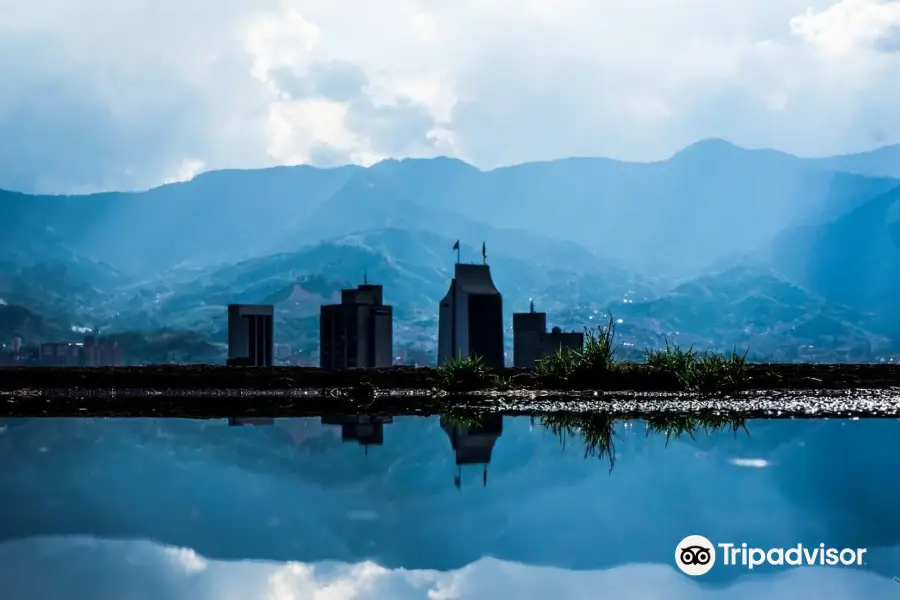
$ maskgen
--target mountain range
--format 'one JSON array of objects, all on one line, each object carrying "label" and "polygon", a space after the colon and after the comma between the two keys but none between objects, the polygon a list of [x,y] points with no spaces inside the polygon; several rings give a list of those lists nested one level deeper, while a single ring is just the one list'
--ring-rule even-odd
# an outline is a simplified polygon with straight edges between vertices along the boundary
[{"label": "mountain range", "polygon": [[315,356],[318,305],[336,300],[341,288],[367,279],[385,285],[385,299],[395,305],[397,344],[433,354],[437,300],[445,293],[455,259],[452,244],[460,238],[462,261],[479,261],[483,242],[507,312],[526,310],[530,299],[549,314],[550,325],[579,329],[606,321],[608,311],[616,320],[622,353],[628,356],[669,341],[716,349],[748,347],[756,360],[890,361],[899,351],[900,321],[894,308],[900,288],[900,145],[849,156],[807,159],[771,150],[746,150],[720,140],[705,140],[655,163],[631,163],[599,158],[573,158],[483,171],[454,158],[390,160],[368,167],[315,168],[306,166],[208,172],[188,181],[143,191],[72,196],[36,196],[0,190],[0,343],[18,334],[30,342],[76,335],[77,328],[99,326],[124,335],[191,335],[207,340],[202,360],[214,360],[224,341],[224,304],[236,301],[275,303],[278,341]]}]

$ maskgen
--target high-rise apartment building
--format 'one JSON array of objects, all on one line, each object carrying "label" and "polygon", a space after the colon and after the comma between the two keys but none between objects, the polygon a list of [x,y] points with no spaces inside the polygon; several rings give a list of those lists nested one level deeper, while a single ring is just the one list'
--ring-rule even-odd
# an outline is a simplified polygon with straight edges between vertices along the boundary
[{"label": "high-rise apartment building", "polygon": [[341,304],[322,305],[320,316],[320,366],[324,369],[369,368],[390,367],[393,363],[393,314],[392,307],[383,303],[383,286],[364,283],[356,288],[342,290]]}]

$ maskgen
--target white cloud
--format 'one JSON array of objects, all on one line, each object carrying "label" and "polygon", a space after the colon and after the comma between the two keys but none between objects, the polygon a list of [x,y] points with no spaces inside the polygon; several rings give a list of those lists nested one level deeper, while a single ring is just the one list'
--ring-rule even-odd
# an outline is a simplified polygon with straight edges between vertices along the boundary
[{"label": "white cloud", "polygon": [[605,155],[629,159],[658,159],[697,139],[716,135],[750,146],[771,146],[806,154],[827,154],[900,141],[900,116],[893,103],[900,94],[900,2],[879,0],[610,0],[603,3],[589,0],[458,0],[315,1],[307,0],[210,1],[0,0],[0,134],[0,187],[50,191],[145,187],[190,176],[193,170],[304,162],[372,162],[386,156],[455,155],[484,167],[568,155]]},{"label": "white cloud", "polygon": [[185,548],[165,547],[162,552],[169,558],[176,569],[180,569],[186,573],[197,573],[203,571],[207,568],[207,562],[191,549]]},{"label": "white cloud", "polygon": [[602,571],[572,571],[558,568],[538,567],[484,558],[453,572],[390,570],[369,561],[355,564],[323,563],[318,564],[208,561],[206,569],[187,572],[171,560],[171,549],[147,542],[98,540],[87,538],[40,538],[0,544],[0,568],[6,600],[51,600],[69,596],[74,588],[87,597],[103,600],[137,596],[165,598],[169,600],[486,600],[505,597],[527,600],[542,600],[549,597],[583,600],[593,600],[601,589],[605,595],[623,600],[657,598],[669,600],[749,600],[757,598],[790,599],[807,596],[826,599],[891,598],[896,591],[889,578],[864,571],[838,568],[795,568],[767,574],[749,574],[726,586],[704,586],[702,581],[681,575],[669,564],[628,564]]}]

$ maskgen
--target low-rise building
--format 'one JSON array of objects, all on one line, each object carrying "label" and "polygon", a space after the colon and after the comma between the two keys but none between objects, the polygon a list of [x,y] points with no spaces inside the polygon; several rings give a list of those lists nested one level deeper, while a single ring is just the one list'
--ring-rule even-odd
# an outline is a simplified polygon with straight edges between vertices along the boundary
[{"label": "low-rise building", "polygon": [[533,301],[530,306],[530,311],[526,313],[514,313],[513,318],[513,362],[515,367],[530,368],[539,360],[555,353],[560,349],[581,350],[584,344],[584,332],[563,332],[559,327],[554,327],[548,332],[546,326],[546,313],[534,311]]}]

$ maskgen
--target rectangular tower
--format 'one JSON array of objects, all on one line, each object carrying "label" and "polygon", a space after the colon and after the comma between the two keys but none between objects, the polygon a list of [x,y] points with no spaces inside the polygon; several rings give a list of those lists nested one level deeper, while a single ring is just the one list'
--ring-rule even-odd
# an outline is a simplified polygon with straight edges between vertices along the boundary
[{"label": "rectangular tower", "polygon": [[228,309],[228,365],[261,366],[269,367],[273,365],[274,345],[274,307],[270,305],[257,305],[229,304]]},{"label": "rectangular tower", "polygon": [[372,368],[390,367],[393,363],[392,306],[383,304],[383,289],[381,285],[363,284],[354,289],[342,289],[341,304],[322,305],[320,316],[320,365],[323,369]]}]

